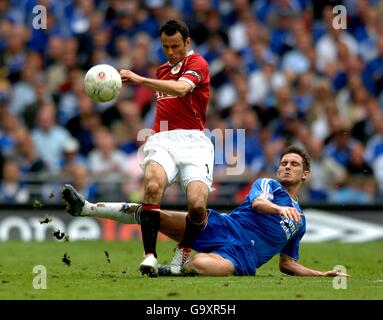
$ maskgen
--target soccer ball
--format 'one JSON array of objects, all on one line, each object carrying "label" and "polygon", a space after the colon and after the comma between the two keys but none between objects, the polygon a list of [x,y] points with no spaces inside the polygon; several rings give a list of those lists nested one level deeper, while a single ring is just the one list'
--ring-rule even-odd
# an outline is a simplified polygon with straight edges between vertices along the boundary
[{"label": "soccer ball", "polygon": [[122,85],[122,81],[119,72],[115,68],[110,65],[106,64],[100,64],[96,65],[89,69],[85,76],[84,83],[84,90],[87,96],[89,96],[93,101],[98,102],[106,102],[112,100],[118,96],[120,90]]}]

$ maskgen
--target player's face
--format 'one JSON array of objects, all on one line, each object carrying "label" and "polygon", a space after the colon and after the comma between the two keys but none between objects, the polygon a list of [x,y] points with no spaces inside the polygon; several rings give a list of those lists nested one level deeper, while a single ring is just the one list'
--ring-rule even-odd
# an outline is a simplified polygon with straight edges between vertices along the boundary
[{"label": "player's face", "polygon": [[184,41],[182,36],[181,33],[177,32],[173,35],[169,36],[164,33],[162,33],[161,38],[162,46],[163,50],[169,61],[172,65],[175,65],[184,58],[187,54],[188,47],[190,46],[190,38],[188,38]]},{"label": "player's face", "polygon": [[277,177],[279,181],[280,181],[282,185],[292,185],[300,183],[306,180],[309,173],[306,169],[305,171],[303,165],[303,160],[300,155],[293,153],[288,154],[284,155],[280,162],[277,172]]}]

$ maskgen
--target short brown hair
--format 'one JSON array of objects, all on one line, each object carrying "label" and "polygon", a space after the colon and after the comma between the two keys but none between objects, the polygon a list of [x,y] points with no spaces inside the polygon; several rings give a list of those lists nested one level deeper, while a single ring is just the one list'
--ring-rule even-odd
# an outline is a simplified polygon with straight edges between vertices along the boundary
[{"label": "short brown hair", "polygon": [[303,169],[306,171],[310,171],[310,167],[311,159],[309,155],[304,148],[301,147],[296,145],[292,145],[290,146],[289,146],[282,151],[280,158],[280,160],[287,154],[293,153],[297,154],[302,158],[303,162]]},{"label": "short brown hair", "polygon": [[160,30],[160,34],[161,36],[163,32],[164,33],[168,36],[172,36],[178,32],[182,35],[184,42],[189,36],[189,29],[187,25],[184,21],[180,20],[169,20],[161,26]]}]

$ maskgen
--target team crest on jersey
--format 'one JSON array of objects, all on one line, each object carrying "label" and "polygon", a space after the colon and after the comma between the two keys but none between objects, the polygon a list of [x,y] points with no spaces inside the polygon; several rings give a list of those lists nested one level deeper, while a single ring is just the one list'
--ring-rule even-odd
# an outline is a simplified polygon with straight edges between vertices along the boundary
[{"label": "team crest on jersey", "polygon": [[177,74],[180,70],[182,66],[182,62],[179,62],[178,64],[171,69],[171,73],[173,74]]}]

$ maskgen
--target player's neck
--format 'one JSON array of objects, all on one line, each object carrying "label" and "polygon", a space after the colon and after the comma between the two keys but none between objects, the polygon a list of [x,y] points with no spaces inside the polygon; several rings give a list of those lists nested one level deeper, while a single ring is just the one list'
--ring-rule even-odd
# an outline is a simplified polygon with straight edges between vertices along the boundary
[{"label": "player's neck", "polygon": [[287,186],[284,186],[287,193],[289,194],[290,198],[297,202],[298,202],[298,195],[300,187],[300,185],[291,185]]},{"label": "player's neck", "polygon": [[297,202],[298,202],[298,192],[292,192],[288,191],[290,198]]},{"label": "player's neck", "polygon": [[190,50],[188,51],[187,51],[185,56],[177,62],[173,64],[170,63],[170,61],[169,61],[169,65],[173,67],[177,66],[180,62],[181,62],[188,56],[192,54],[194,54],[194,50]]}]

